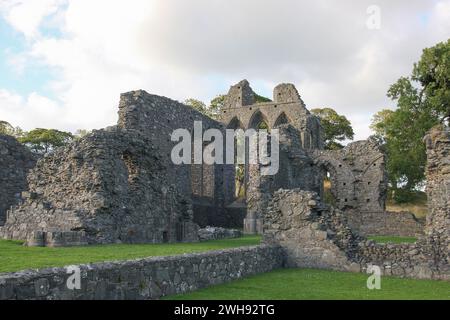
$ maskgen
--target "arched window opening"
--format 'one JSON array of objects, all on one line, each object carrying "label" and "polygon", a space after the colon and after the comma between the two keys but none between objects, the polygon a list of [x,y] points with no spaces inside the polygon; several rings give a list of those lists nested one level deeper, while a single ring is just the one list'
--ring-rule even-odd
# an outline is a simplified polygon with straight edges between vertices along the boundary
[{"label": "arched window opening", "polygon": [[[234,185],[235,189],[234,193],[234,197],[237,201],[241,202],[245,202],[246,196],[246,164],[238,163],[238,139],[236,136],[234,139]],[[227,127],[227,129],[234,129],[232,130],[244,129],[242,124],[236,116],[230,122]],[[244,159],[248,159],[246,155]]]},{"label": "arched window opening", "polygon": [[332,186],[333,188],[332,181],[333,181],[331,173],[329,171],[325,171],[323,182],[323,199],[324,203],[334,206],[336,206],[336,202],[337,202],[336,198],[332,191]]},{"label": "arched window opening", "polygon": [[[271,153],[271,141],[270,128],[267,123],[263,120],[257,125],[257,129],[260,130],[267,130],[268,135],[266,144],[267,142],[266,148],[267,152],[267,156],[270,157]],[[258,146],[260,142],[261,141],[258,141]],[[259,148],[258,151],[259,153]]]},{"label": "arched window opening", "polygon": [[288,118],[284,112],[282,112],[275,122],[274,124],[274,128],[275,128],[282,125],[290,123],[290,122]]}]

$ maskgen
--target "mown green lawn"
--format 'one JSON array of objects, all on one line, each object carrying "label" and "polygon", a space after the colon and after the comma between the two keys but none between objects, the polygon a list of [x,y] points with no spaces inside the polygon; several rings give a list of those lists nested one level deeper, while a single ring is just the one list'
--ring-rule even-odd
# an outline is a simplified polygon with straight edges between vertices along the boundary
[{"label": "mown green lawn", "polygon": [[410,237],[390,236],[368,236],[367,238],[376,242],[377,243],[415,243],[417,240],[418,239],[414,237]]},{"label": "mown green lawn", "polygon": [[47,267],[58,267],[67,265],[107,261],[133,259],[154,256],[165,256],[230,248],[255,245],[260,244],[261,236],[245,236],[241,238],[218,240],[193,243],[151,244],[120,244],[57,248],[39,247],[29,247],[23,246],[21,241],[14,241],[0,240],[0,272],[10,272],[28,269],[35,269]]},{"label": "mown green lawn", "polygon": [[219,285],[182,295],[164,297],[168,300],[214,300],[218,299],[241,300],[283,300],[287,299],[306,300],[324,299],[329,300],[339,299],[352,300],[387,299],[418,300],[429,299],[450,300],[450,282],[427,280],[404,279],[393,277],[381,277],[381,290],[368,290],[366,284],[368,275],[359,273],[351,273],[312,269],[281,269],[269,273],[261,274],[225,284]]}]

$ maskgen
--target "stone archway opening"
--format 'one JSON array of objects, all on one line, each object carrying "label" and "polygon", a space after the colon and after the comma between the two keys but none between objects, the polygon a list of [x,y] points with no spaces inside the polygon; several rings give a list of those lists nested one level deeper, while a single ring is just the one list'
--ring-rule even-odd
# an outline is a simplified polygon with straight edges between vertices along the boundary
[{"label": "stone archway opening", "polygon": [[[247,190],[246,183],[246,178],[247,174],[246,169],[246,165],[238,162],[238,144],[239,142],[236,136],[234,139],[234,172],[233,170],[234,176],[234,192],[233,196],[234,200],[241,203],[245,203]],[[227,127],[227,129],[240,130],[238,129],[244,130],[244,127],[238,118],[234,117],[230,122]],[[247,159],[247,156],[244,157]]]},{"label": "stone archway opening", "polygon": [[274,128],[276,128],[283,125],[290,124],[291,122],[290,120],[284,112],[282,112],[278,117],[274,123]]},{"label": "stone archway opening", "polygon": [[333,188],[335,187],[335,181],[334,176],[333,176],[331,171],[325,169],[323,175],[322,195],[322,199],[325,203],[330,205],[334,207],[336,207],[337,201]]}]

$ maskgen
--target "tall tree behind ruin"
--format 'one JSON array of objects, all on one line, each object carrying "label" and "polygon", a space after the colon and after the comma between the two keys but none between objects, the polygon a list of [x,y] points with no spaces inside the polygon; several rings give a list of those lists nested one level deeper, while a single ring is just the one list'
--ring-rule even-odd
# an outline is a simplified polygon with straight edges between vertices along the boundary
[{"label": "tall tree behind ruin", "polygon": [[311,114],[312,113],[320,118],[322,126],[324,130],[324,138],[325,148],[329,150],[335,150],[344,148],[341,142],[347,140],[353,140],[354,136],[354,132],[350,122],[344,115],[339,115],[334,109],[330,108],[316,108],[311,110]]},{"label": "tall tree behind ruin", "polygon": [[56,148],[64,146],[71,142],[75,137],[69,132],[60,131],[55,129],[46,129],[39,128],[26,132],[23,136],[19,138],[19,142],[23,143],[28,147],[34,152],[40,154],[46,154],[56,149]]},{"label": "tall tree behind ruin", "polygon": [[4,135],[8,135],[13,136],[17,138],[23,136],[24,132],[20,127],[13,127],[10,123],[6,121],[0,120],[0,134]]},{"label": "tall tree behind ruin", "polygon": [[424,171],[426,160],[425,147],[422,140],[428,130],[438,123],[448,122],[450,115],[450,39],[445,42],[439,43],[433,47],[424,49],[420,61],[414,64],[411,76],[402,77],[389,88],[387,96],[397,103],[396,110],[382,110],[375,115],[371,127],[379,139],[384,142],[388,157],[387,168],[392,188],[397,202],[409,201],[412,193],[424,180]]}]

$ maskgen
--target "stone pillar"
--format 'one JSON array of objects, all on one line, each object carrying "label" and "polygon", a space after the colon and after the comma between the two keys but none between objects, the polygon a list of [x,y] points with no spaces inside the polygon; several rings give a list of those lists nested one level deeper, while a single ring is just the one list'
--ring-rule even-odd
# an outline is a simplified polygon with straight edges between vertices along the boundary
[{"label": "stone pillar", "polygon": [[247,80],[242,80],[237,84],[232,86],[229,91],[226,97],[224,102],[225,108],[236,108],[251,105],[255,103],[255,95]]},{"label": "stone pillar", "polygon": [[244,234],[262,234],[261,203],[262,198],[261,185],[260,166],[257,164],[249,164],[248,167],[249,172],[248,176],[247,191],[247,215],[244,221]]},{"label": "stone pillar", "polygon": [[437,126],[431,130],[424,139],[427,150],[427,165],[426,169],[427,185],[428,209],[427,222],[425,232],[430,242],[434,247],[434,252],[438,251],[439,256],[438,259],[443,259],[448,261],[450,248],[450,128],[442,126]]},{"label": "stone pillar", "polygon": [[273,98],[274,102],[281,103],[294,102],[298,102],[302,104],[303,105],[304,104],[296,88],[293,84],[289,84],[283,83],[285,84],[280,84],[275,87],[273,93]]}]

